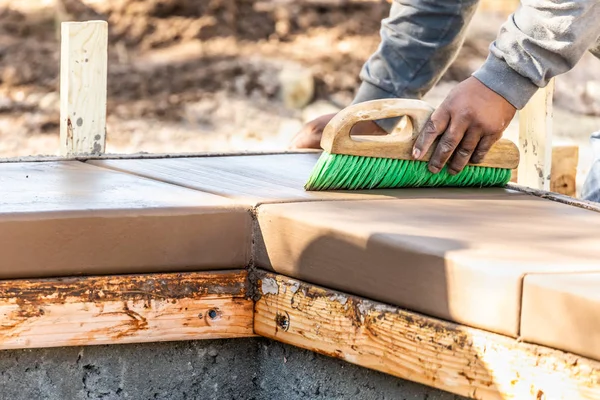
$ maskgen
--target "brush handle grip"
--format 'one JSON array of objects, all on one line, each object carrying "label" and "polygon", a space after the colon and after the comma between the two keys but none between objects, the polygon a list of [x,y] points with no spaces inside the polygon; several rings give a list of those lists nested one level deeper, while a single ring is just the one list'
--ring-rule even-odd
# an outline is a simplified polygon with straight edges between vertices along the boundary
[{"label": "brush handle grip", "polygon": [[[339,112],[328,124],[324,129],[321,141],[321,147],[331,154],[343,154],[361,156],[413,160],[412,153],[413,146],[419,134],[424,128],[434,110],[431,106],[421,100],[403,99],[379,99],[352,105]],[[412,123],[413,131],[410,139],[404,139],[395,135],[371,136],[357,136],[353,138],[350,133],[354,125],[362,121],[374,120],[408,116]],[[489,151],[482,162],[477,164],[469,164],[485,167],[513,169],[518,167],[520,157],[518,147],[508,139],[500,139]],[[435,148],[436,141],[427,154],[422,157],[423,162],[429,160]]]},{"label": "brush handle grip", "polygon": [[[397,99],[381,99],[369,101],[352,105],[339,112],[328,124],[324,130],[321,141],[321,147],[327,151],[343,148],[352,147],[353,140],[350,134],[354,125],[362,121],[401,117],[406,116],[410,118],[413,129],[412,140],[416,140],[417,136],[424,127],[434,110],[431,106],[421,100],[403,99]],[[387,136],[379,136],[377,141],[386,141]]]}]

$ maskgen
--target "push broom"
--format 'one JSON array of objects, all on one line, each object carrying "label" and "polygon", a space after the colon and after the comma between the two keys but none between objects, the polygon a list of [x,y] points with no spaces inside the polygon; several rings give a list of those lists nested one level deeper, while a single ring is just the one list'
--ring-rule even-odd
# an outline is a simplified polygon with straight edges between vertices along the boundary
[{"label": "push broom", "polygon": [[[412,155],[413,144],[434,110],[431,106],[421,100],[397,99],[384,99],[370,101],[349,106],[337,114],[325,128],[320,143],[323,151],[305,186],[306,191],[350,190],[415,187],[481,187],[504,186],[510,181],[512,169],[517,168],[519,161],[519,151],[516,145],[507,139],[498,140],[480,163],[467,165],[461,172],[455,175],[450,175],[445,167],[437,174],[430,173],[427,165],[437,141],[431,147],[427,154],[420,160],[413,160]],[[397,117],[407,116],[412,123],[413,132],[411,138],[407,140],[397,135],[371,136],[350,136],[351,129],[357,122]]]}]

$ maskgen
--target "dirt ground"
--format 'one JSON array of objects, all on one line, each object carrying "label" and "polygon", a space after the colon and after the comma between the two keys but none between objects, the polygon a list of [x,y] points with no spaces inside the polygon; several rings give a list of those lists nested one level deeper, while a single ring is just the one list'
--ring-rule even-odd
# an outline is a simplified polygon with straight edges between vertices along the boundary
[{"label": "dirt ground", "polygon": [[[59,103],[59,44],[57,27],[62,20],[108,19],[110,29],[107,125],[107,153],[284,150],[305,120],[349,104],[359,83],[358,74],[363,63],[378,45],[380,21],[390,11],[387,1],[351,2],[228,0],[63,0],[57,5],[56,0],[0,0],[0,158],[39,154],[52,155],[58,153]],[[588,142],[589,135],[600,128],[600,62],[587,55],[577,68],[557,81],[556,106],[554,127],[556,142],[580,144],[580,185],[592,159]],[[425,99],[436,105],[458,81],[469,76],[485,59],[488,47],[505,16],[487,11],[480,11],[469,29],[469,36],[459,56],[439,84]],[[301,93],[295,104],[286,104],[283,92],[291,89]],[[507,137],[516,139],[517,119],[506,132]]]}]

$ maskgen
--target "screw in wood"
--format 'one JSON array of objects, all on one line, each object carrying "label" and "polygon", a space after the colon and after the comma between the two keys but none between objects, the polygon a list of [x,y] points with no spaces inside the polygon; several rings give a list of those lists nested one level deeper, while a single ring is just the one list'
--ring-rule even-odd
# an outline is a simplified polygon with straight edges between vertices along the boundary
[{"label": "screw in wood", "polygon": [[285,331],[289,330],[290,322],[289,316],[286,311],[285,316],[284,314],[280,314],[278,313],[275,318],[275,321],[277,325],[278,326]]}]

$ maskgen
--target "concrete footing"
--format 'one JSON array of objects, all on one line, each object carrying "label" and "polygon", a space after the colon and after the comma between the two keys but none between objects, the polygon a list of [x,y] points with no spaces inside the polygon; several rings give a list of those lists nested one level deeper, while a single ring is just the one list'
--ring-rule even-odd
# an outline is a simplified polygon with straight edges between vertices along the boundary
[{"label": "concrete footing", "polygon": [[4,351],[0,352],[0,399],[13,400],[144,399],[203,399],[235,400],[268,399],[388,399],[411,400],[456,400],[462,398],[317,354],[262,338],[217,340],[126,345],[79,347]]}]

